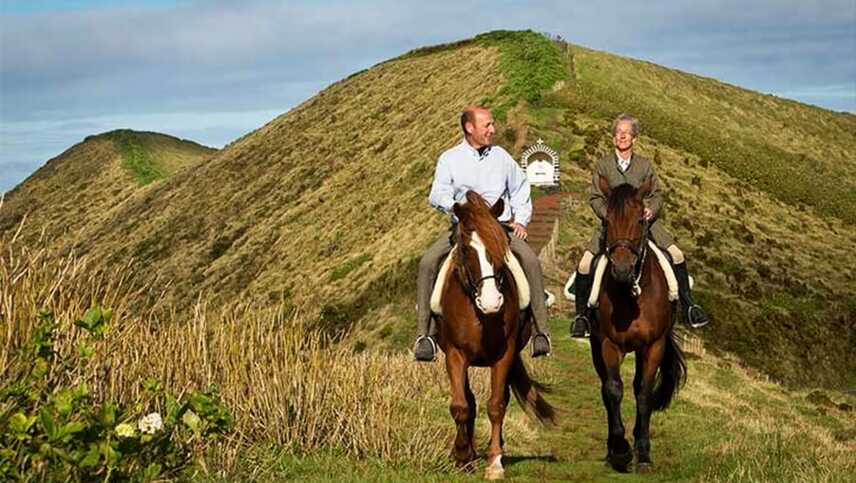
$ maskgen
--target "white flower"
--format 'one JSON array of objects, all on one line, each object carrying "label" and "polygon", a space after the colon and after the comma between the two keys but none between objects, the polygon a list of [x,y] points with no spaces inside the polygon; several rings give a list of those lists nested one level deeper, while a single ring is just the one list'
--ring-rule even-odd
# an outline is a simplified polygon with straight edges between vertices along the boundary
[{"label": "white flower", "polygon": [[148,434],[153,434],[162,429],[163,425],[161,417],[159,413],[153,412],[144,417],[139,420],[138,426],[141,432]]},{"label": "white flower", "polygon": [[130,424],[126,423],[121,423],[115,427],[115,431],[118,436],[128,438],[134,437],[135,433],[134,427]]}]

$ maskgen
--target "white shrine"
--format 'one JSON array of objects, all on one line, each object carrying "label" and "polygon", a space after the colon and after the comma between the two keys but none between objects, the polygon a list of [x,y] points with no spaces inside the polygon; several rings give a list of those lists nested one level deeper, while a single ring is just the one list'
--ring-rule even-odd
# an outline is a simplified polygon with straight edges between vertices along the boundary
[{"label": "white shrine", "polygon": [[540,186],[559,186],[559,157],[557,152],[548,146],[544,144],[542,139],[538,139],[536,143],[523,152],[521,159],[521,168],[524,170],[531,185]]}]

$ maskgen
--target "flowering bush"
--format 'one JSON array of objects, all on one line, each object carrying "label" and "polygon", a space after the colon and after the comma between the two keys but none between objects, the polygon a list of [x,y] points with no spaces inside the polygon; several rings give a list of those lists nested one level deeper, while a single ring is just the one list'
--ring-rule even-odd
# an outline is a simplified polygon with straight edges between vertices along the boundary
[{"label": "flowering bush", "polygon": [[[42,313],[40,325],[21,354],[21,367],[29,367],[0,389],[0,480],[58,480],[109,479],[147,481],[175,475],[190,463],[194,448],[229,431],[233,423],[230,412],[221,404],[215,389],[204,392],[192,392],[180,400],[160,391],[159,384],[147,381],[144,392],[154,401],[162,401],[166,410],[163,417],[157,411],[142,415],[143,401],[126,408],[109,402],[96,403],[86,384],[63,387],[59,382],[74,379],[61,376],[76,370],[71,358],[61,356],[54,351],[55,322],[52,313]],[[75,324],[87,333],[80,343],[80,354],[85,360],[94,353],[93,342],[102,337],[109,328],[111,312],[94,306]]]}]

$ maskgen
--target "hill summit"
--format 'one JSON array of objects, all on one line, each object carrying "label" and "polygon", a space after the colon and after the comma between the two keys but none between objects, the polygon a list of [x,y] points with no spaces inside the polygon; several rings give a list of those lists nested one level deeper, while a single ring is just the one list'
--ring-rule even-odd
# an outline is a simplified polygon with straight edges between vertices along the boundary
[{"label": "hill summit", "polygon": [[[847,152],[856,140],[856,117],[752,92],[698,76],[549,39],[537,33],[499,31],[452,44],[419,49],[348,77],[216,153],[207,151],[176,170],[135,168],[110,168],[126,179],[118,193],[110,177],[92,191],[89,174],[60,174],[49,164],[23,185],[65,190],[66,199],[46,198],[43,204],[32,187],[13,190],[0,216],[0,230],[13,231],[25,205],[32,214],[22,236],[35,236],[48,222],[36,221],[40,213],[66,213],[82,209],[97,192],[100,203],[82,230],[64,235],[62,247],[87,255],[99,268],[109,271],[133,261],[137,278],[147,282],[164,281],[166,301],[185,309],[202,295],[216,303],[288,304],[302,309],[331,330],[356,327],[366,344],[399,348],[412,334],[415,269],[422,252],[448,221],[427,206],[426,199],[437,155],[461,140],[457,117],[468,104],[491,106],[500,125],[496,140],[516,156],[540,137],[560,153],[565,209],[556,260],[548,261],[549,284],[560,285],[574,266],[596,222],[584,200],[592,162],[611,151],[609,124],[619,112],[631,112],[642,120],[641,154],[655,161],[666,195],[665,224],[678,238],[697,281],[697,293],[717,320],[705,334],[713,346],[736,353],[781,381],[852,385],[856,364],[848,351],[855,341],[856,302],[853,274],[856,240],[856,160]],[[83,146],[114,160],[117,140],[111,144],[97,136],[63,154],[70,159]]]},{"label": "hill summit", "polygon": [[71,240],[86,236],[85,232],[93,230],[112,213],[120,209],[123,203],[155,181],[165,179],[181,170],[202,162],[217,150],[193,142],[154,132],[140,132],[124,129],[90,136],[49,161],[6,195],[5,203],[0,213],[0,233],[16,230],[25,221],[21,234],[25,240],[35,243],[38,238],[44,239],[37,244],[68,248]]}]

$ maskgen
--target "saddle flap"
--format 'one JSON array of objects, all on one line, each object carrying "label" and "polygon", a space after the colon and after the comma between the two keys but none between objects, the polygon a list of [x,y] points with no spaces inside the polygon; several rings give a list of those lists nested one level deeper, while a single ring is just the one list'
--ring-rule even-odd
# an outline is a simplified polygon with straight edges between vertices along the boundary
[{"label": "saddle flap", "polygon": [[[529,285],[522,267],[517,259],[509,250],[505,259],[506,264],[514,279],[517,286],[519,307],[521,311],[530,305],[530,290]],[[442,310],[441,299],[446,280],[447,280],[455,247],[453,247],[449,254],[441,265],[439,272],[432,291],[430,302],[431,312],[437,315],[442,315]]]},{"label": "saddle flap", "polygon": [[[648,247],[655,256],[664,273],[668,288],[668,300],[671,302],[678,300],[678,283],[671,264],[665,254],[650,240],[648,240]],[[588,307],[595,308],[599,305],[598,300],[603,278],[607,267],[609,263],[608,258],[604,255],[600,255],[595,262],[595,273],[592,288],[588,302]]]}]

